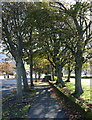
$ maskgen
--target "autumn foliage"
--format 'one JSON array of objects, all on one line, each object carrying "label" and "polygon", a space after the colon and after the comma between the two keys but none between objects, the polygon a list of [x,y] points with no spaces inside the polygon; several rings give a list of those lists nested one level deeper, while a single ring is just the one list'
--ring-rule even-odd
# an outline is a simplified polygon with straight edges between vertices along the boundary
[{"label": "autumn foliage", "polygon": [[11,63],[6,62],[2,62],[0,65],[0,70],[2,73],[5,72],[7,74],[8,71],[8,74],[13,74],[11,73],[15,72],[15,69]]}]

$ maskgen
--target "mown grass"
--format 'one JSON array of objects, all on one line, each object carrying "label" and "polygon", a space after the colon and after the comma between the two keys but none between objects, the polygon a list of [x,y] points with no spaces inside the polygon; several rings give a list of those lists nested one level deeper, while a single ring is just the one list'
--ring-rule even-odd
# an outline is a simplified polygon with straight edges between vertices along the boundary
[{"label": "mown grass", "polygon": [[[90,98],[90,78],[88,81],[84,79],[82,79],[82,87],[84,92],[81,96],[80,94],[80,98],[81,98],[88,102],[88,103],[92,103],[92,100]],[[72,78],[71,82],[66,82],[66,88],[72,91],[70,92],[73,93],[74,93],[75,89],[75,80],[73,79]]]},{"label": "mown grass", "polygon": [[[84,78],[86,79],[81,79],[82,83],[82,86],[84,93],[80,95],[80,98],[84,99],[84,100],[90,104],[92,104],[91,95],[92,91],[90,90],[92,90],[92,86],[90,80],[91,82],[91,78],[88,79]],[[72,82],[65,82],[66,86],[65,88],[69,89],[71,92],[71,94],[75,92],[75,78],[71,78],[70,81]],[[56,75],[54,78],[55,78],[55,81],[53,81],[54,84],[57,79]],[[63,77],[64,82],[66,78],[67,77]],[[61,86],[60,83],[59,86]]]}]

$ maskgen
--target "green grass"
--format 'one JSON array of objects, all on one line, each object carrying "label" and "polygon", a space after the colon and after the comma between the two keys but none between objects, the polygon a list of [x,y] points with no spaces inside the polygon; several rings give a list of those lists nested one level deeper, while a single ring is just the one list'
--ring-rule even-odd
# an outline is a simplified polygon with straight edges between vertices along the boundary
[{"label": "green grass", "polygon": [[[86,81],[82,80],[82,87],[84,92],[81,96],[80,94],[80,98],[82,98],[89,103],[92,103],[92,100],[90,98],[90,81],[89,83],[90,80],[87,81],[86,79]],[[66,84],[66,88],[70,90],[71,90],[71,92],[72,94],[75,90],[75,81],[73,80],[70,81],[72,82],[67,82]]]},{"label": "green grass", "polygon": [[[92,101],[90,97],[91,96],[90,93],[91,92],[90,87],[92,90],[92,86],[90,84],[90,79],[85,79],[87,78],[81,80],[82,82],[82,87],[84,92],[81,96],[80,94],[80,98],[84,99],[84,100],[90,104],[91,103],[92,105]],[[66,82],[66,87],[65,88],[69,89],[71,92],[71,94],[75,92],[75,78],[70,79],[71,82]],[[56,75],[55,77],[55,81],[57,79]],[[65,79],[65,77],[62,78]],[[52,82],[55,83],[55,82],[56,81]],[[60,84],[59,85],[60,87]]]},{"label": "green grass", "polygon": [[[65,97],[69,103],[69,100],[71,104],[75,106],[73,107],[75,107],[80,111],[82,111],[80,112],[84,115],[85,119],[85,120],[88,119],[86,120],[91,120],[92,118],[92,112],[90,108],[89,110],[89,108],[85,103],[79,102],[81,101],[70,94],[68,94],[68,93],[64,91],[64,89],[68,90],[69,92],[69,90],[73,92],[74,90],[73,86],[74,88],[74,81],[70,83],[65,83],[67,84],[66,88],[65,87],[63,88],[60,87],[60,84],[56,85],[55,82],[54,80],[54,82],[50,81],[48,82],[53,86],[59,91],[61,92],[61,96],[62,94],[64,98]],[[89,85],[91,85],[87,82],[88,83],[85,82],[83,85],[83,80],[82,83],[85,90],[85,85],[86,83],[87,84],[86,89],[88,86],[88,92],[89,90]],[[83,94],[85,94],[85,92],[81,95],[84,96]],[[67,87],[69,89],[66,89]],[[89,97],[88,94],[87,97]]]}]

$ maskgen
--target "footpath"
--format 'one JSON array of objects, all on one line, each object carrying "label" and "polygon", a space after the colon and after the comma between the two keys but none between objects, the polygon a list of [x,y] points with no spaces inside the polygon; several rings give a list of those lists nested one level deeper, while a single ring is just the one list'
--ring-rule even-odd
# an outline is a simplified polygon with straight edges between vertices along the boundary
[{"label": "footpath", "polygon": [[26,118],[63,118],[61,119],[66,120],[69,119],[64,116],[64,112],[62,111],[60,106],[57,101],[55,97],[51,92],[52,89],[47,82],[40,82],[39,85],[36,85],[37,90],[35,98],[33,103],[29,111],[28,117]]}]

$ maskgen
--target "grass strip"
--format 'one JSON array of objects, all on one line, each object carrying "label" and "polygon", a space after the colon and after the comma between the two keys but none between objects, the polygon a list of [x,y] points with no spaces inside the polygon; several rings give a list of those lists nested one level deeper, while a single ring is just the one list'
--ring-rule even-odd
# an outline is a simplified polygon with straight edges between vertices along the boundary
[{"label": "grass strip", "polygon": [[89,119],[88,120],[92,119],[92,110],[88,108],[89,107],[84,104],[85,103],[82,104],[77,98],[73,97],[73,95],[66,93],[62,90],[63,89],[59,87],[55,84],[50,81],[49,82],[52,86],[53,87],[57,90],[57,92],[65,98],[65,99],[69,101],[71,105],[72,105],[77,109],[83,114],[85,115],[85,119]]}]

